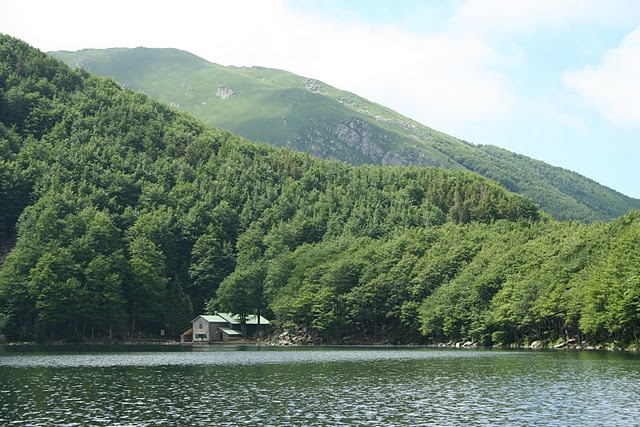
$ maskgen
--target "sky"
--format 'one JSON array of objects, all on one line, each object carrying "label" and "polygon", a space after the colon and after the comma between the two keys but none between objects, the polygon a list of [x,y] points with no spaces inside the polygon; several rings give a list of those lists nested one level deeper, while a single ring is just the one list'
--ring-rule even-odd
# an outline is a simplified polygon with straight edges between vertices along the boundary
[{"label": "sky", "polygon": [[640,1],[634,0],[283,0],[186,0],[181,2],[160,0],[97,0],[0,0],[0,32],[22,39],[42,51],[119,47],[170,47],[182,49],[221,65],[262,66],[281,69],[319,80],[391,108],[434,129],[477,144],[492,144],[581,174],[627,195],[640,199]]}]

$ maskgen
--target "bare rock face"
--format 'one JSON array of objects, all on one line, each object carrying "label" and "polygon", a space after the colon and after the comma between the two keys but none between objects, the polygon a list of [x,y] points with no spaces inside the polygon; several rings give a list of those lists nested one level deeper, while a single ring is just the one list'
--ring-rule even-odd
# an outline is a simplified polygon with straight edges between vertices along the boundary
[{"label": "bare rock face", "polygon": [[392,151],[388,151],[384,156],[382,160],[382,165],[394,165],[407,166],[411,164],[411,162],[398,154]]},{"label": "bare rock face", "polygon": [[89,63],[83,60],[78,60],[73,66],[74,69],[82,69],[86,71],[90,71],[90,67]]},{"label": "bare rock face", "polygon": [[313,93],[322,94],[324,94],[324,90],[319,86],[318,86],[314,80],[308,79],[304,79],[304,81],[305,89]]},{"label": "bare rock face", "polygon": [[229,98],[233,95],[234,95],[234,91],[227,87],[223,85],[219,85],[216,94],[216,96],[223,100],[225,100]]},{"label": "bare rock face", "polygon": [[408,147],[400,147],[400,151],[389,149],[392,142],[385,134],[378,131],[368,123],[358,118],[351,118],[343,121],[331,123],[321,128],[317,127],[313,119],[311,119],[312,125],[305,134],[292,134],[286,141],[287,146],[306,151],[314,156],[341,160],[356,164],[363,163],[363,156],[367,159],[364,163],[394,166],[404,166],[415,165],[428,166],[441,165],[438,161],[415,149]]},{"label": "bare rock face", "polygon": [[330,128],[339,140],[347,145],[352,148],[356,148],[363,140],[363,136],[357,129],[353,122],[349,123],[340,123],[336,124]]},{"label": "bare rock face", "polygon": [[384,155],[384,151],[372,141],[371,136],[370,125],[358,119],[353,119],[349,121],[331,124],[328,130],[341,142],[353,149],[361,153],[368,158],[375,162],[381,161]]}]

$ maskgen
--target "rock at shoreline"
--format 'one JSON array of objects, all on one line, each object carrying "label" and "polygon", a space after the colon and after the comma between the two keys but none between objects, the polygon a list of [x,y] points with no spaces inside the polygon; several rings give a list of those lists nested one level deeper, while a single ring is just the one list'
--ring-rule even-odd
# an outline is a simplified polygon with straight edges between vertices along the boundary
[{"label": "rock at shoreline", "polygon": [[286,346],[289,345],[308,345],[314,343],[314,339],[310,334],[305,331],[299,331],[295,333],[292,333],[288,331],[284,331],[279,334],[270,340],[273,344]]},{"label": "rock at shoreline", "polygon": [[571,344],[575,344],[576,343],[576,339],[570,339],[562,343],[558,344],[553,347],[555,349],[559,349],[564,348]]}]

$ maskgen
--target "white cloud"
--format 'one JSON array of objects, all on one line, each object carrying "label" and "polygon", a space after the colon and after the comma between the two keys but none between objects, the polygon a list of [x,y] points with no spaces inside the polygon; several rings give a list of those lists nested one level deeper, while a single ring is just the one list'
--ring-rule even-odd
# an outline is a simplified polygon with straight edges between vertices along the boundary
[{"label": "white cloud", "polygon": [[458,122],[492,120],[507,113],[516,102],[505,81],[493,68],[504,59],[494,53],[482,40],[444,35],[429,34],[417,36],[395,28],[375,28],[362,25],[342,26],[336,23],[320,22],[299,17],[298,21],[315,36],[293,40],[286,34],[281,41],[285,46],[285,57],[278,58],[277,64],[270,58],[264,58],[263,64],[279,66],[303,75],[317,78],[340,88],[346,89],[393,108],[422,122],[443,130],[452,129]]},{"label": "white cloud", "polygon": [[613,0],[605,2],[600,0],[467,0],[460,6],[451,20],[450,25],[458,30],[496,34],[513,33],[525,33],[542,28],[554,27],[568,29],[570,24],[587,24],[608,25],[635,22],[640,12],[640,3],[635,0]]},{"label": "white cloud", "polygon": [[[264,31],[270,34],[270,39],[260,38],[261,47],[252,50],[262,52],[259,64],[286,69],[302,75],[317,78],[340,88],[348,90],[395,109],[417,120],[441,130],[452,131],[461,122],[493,120],[508,113],[517,102],[506,81],[495,69],[504,63],[505,58],[498,54],[481,38],[444,33],[411,33],[396,26],[372,26],[360,21],[327,20],[325,16],[321,17],[309,14],[294,14],[284,9],[272,19],[276,23]],[[245,65],[255,65],[246,62],[249,58],[238,58]]]},{"label": "white cloud", "polygon": [[[289,8],[284,0],[265,0],[217,1],[193,0],[176,7],[176,3],[162,0],[150,1],[113,0],[100,7],[89,8],[87,2],[78,0],[44,1],[24,0],[19,2],[0,0],[8,4],[0,20],[0,30],[22,38],[42,50],[145,46],[150,47],[177,47],[224,65],[257,65],[285,69],[348,90],[395,109],[406,115],[438,129],[453,132],[457,123],[490,120],[506,115],[517,101],[504,78],[494,70],[506,60],[479,37],[449,33],[416,33],[405,30],[399,26],[373,26],[361,20],[295,12]],[[37,8],[41,12],[35,15],[29,12]]]},{"label": "white cloud", "polygon": [[638,82],[640,75],[640,27],[626,36],[619,46],[608,51],[603,57],[600,64],[565,73],[563,79],[566,86],[581,95],[585,101],[608,120],[618,125],[633,127],[640,127],[640,86]]}]

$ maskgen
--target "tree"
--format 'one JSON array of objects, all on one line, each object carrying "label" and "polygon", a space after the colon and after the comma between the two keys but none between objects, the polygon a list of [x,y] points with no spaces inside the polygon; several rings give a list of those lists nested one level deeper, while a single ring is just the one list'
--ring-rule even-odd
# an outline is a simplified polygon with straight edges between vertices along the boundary
[{"label": "tree", "polygon": [[167,282],[165,260],[164,255],[154,243],[143,235],[139,235],[129,244],[131,272],[131,281],[128,288],[127,295],[129,306],[129,313],[131,321],[131,330],[136,332],[137,322],[144,322],[147,330],[153,326],[159,329],[163,328],[165,324],[164,302],[167,296]]},{"label": "tree", "polygon": [[189,269],[189,276],[192,284],[189,289],[193,302],[194,307],[198,313],[203,309],[206,301],[213,297],[220,284],[227,275],[232,272],[235,266],[235,261],[232,255],[230,245],[220,241],[217,230],[203,235],[198,238],[191,252],[191,259]]},{"label": "tree", "polygon": [[124,277],[127,270],[125,258],[120,250],[112,254],[106,255],[100,254],[91,259],[84,271],[86,283],[88,300],[84,307],[87,318],[90,322],[91,330],[91,339],[95,338],[95,328],[99,328],[97,332],[106,331],[109,339],[113,339],[116,332],[122,332],[126,326],[123,321],[125,317],[125,300]]},{"label": "tree", "polygon": [[75,264],[72,259],[70,252],[64,248],[57,248],[43,254],[29,273],[28,289],[30,294],[36,302],[35,307],[37,315],[36,320],[36,326],[39,330],[38,334],[40,338],[55,336],[56,332],[68,322],[72,322],[77,314],[81,309],[76,300],[80,295],[80,288],[78,280],[74,277],[77,273],[74,269]]},{"label": "tree", "polygon": [[266,274],[266,267],[264,262],[257,262],[245,267],[238,268],[222,282],[216,293],[216,298],[211,300],[208,306],[208,311],[213,312],[217,310],[226,311],[236,314],[240,317],[243,330],[243,334],[246,334],[246,320],[249,315],[256,314],[258,321],[258,329],[264,303],[264,286]]},{"label": "tree", "polygon": [[583,308],[580,323],[581,328],[587,333],[595,336],[607,334],[607,338],[637,341],[640,329],[640,227],[636,214],[632,214],[619,221],[623,225],[617,230],[610,230],[613,234],[608,255],[599,263],[589,269],[590,274],[584,290],[586,303]]}]

